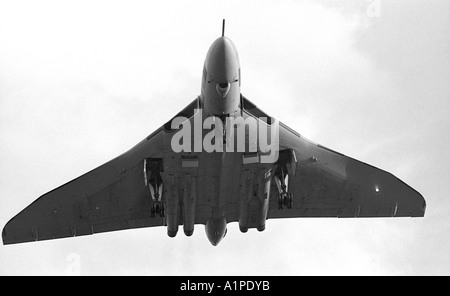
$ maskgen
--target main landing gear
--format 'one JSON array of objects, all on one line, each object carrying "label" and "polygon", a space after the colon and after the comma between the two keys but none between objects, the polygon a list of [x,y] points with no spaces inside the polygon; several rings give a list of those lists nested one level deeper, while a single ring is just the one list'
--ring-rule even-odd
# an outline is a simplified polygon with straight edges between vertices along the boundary
[{"label": "main landing gear", "polygon": [[288,193],[288,188],[287,184],[288,184],[289,175],[284,172],[284,170],[279,167],[274,177],[275,182],[278,190],[278,209],[281,210],[284,208],[291,209],[293,208],[293,194],[289,192]]},{"label": "main landing gear", "polygon": [[291,209],[293,208],[293,202],[294,196],[289,190],[289,180],[290,176],[295,176],[297,164],[297,159],[294,150],[284,150],[280,152],[279,159],[276,166],[275,170],[274,179],[278,192],[278,209],[283,210],[284,208]]},{"label": "main landing gear", "polygon": [[165,214],[164,204],[160,201],[153,201],[151,209],[151,217],[154,218],[158,215],[160,216],[158,217],[164,218]]},{"label": "main landing gear", "polygon": [[150,192],[152,200],[151,201],[151,217],[154,218],[157,216],[164,218],[165,216],[165,209],[163,199],[163,182],[161,174],[163,170],[162,159],[144,159],[144,178],[145,184],[148,188]]},{"label": "main landing gear", "polygon": [[278,209],[282,210],[285,206],[288,209],[292,209],[292,205],[293,199],[292,193],[289,193],[285,191],[282,191],[284,192],[278,194]]}]

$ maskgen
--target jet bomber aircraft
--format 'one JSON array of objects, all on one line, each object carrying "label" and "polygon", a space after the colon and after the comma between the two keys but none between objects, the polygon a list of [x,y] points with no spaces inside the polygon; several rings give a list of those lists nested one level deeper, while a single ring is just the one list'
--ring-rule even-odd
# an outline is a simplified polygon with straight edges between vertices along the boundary
[{"label": "jet bomber aircraft", "polygon": [[210,47],[204,63],[200,95],[173,118],[127,152],[99,167],[43,195],[7,223],[2,232],[4,245],[88,235],[119,230],[150,227],[166,227],[168,236],[175,237],[181,225],[186,236],[193,236],[195,225],[205,225],[206,237],[216,247],[227,234],[227,224],[237,222],[242,233],[255,229],[265,231],[267,220],[286,218],[332,217],[339,218],[396,217],[424,217],[426,204],[422,195],[393,175],[306,139],[302,135],[265,113],[241,93],[241,69],[237,50],[233,43],[225,34],[225,20],[221,35]]}]

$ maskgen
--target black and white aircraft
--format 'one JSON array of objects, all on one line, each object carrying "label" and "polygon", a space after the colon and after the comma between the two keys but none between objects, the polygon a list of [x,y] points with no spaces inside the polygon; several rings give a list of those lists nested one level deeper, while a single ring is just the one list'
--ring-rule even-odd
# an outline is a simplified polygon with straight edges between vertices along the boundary
[{"label": "black and white aircraft", "polygon": [[[224,35],[224,22],[221,36],[210,47],[204,64],[200,95],[175,117],[127,152],[70,182],[43,195],[7,223],[2,232],[3,244],[12,244],[80,236],[112,231],[147,227],[166,226],[169,237],[176,237],[180,224],[188,237],[193,234],[195,225],[205,225],[206,234],[212,245],[216,246],[226,236],[228,223],[237,222],[243,234],[250,229],[265,230],[267,219],[315,217],[355,218],[378,217],[424,217],[426,204],[421,194],[391,174],[307,140],[292,129],[272,118],[241,94],[241,71],[237,50],[232,41]],[[277,144],[266,146],[268,142]]]}]

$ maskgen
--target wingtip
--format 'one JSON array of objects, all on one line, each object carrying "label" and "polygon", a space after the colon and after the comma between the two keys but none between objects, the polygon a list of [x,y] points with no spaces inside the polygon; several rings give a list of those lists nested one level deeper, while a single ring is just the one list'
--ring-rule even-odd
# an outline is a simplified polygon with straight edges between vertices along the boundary
[{"label": "wingtip", "polygon": [[[12,219],[6,223],[2,230],[2,241],[3,245],[10,245],[16,243],[10,238],[12,237],[7,235],[7,234],[10,229],[10,225],[11,221],[13,221],[14,218],[12,218]],[[9,232],[11,232],[10,230]]]},{"label": "wingtip", "polygon": [[2,233],[2,239],[3,245],[10,245],[17,244],[25,242],[28,240],[24,240],[18,239],[17,235],[15,234],[15,230],[14,225],[15,227],[14,221],[17,216],[16,216],[11,219],[11,220],[7,222],[3,228]]},{"label": "wingtip", "polygon": [[17,216],[18,215],[16,215],[7,222],[4,226],[2,230],[2,239],[3,245],[7,245],[14,244],[14,243],[11,239],[11,237],[8,237],[7,233],[9,228],[9,233],[10,231],[11,225]]},{"label": "wingtip", "polygon": [[421,217],[425,217],[427,205],[426,201],[423,197],[422,195],[423,202],[422,209],[422,213]]},{"label": "wingtip", "polygon": [[8,243],[7,244],[6,229],[6,224],[2,231],[2,239],[3,245],[7,245]]},{"label": "wingtip", "polygon": [[421,193],[410,186],[408,185],[416,194],[417,198],[417,213],[416,217],[422,218],[425,217],[427,207],[427,203],[424,197]]},{"label": "wingtip", "polygon": [[411,217],[416,218],[424,218],[426,213],[427,205],[427,203],[425,199],[420,193],[416,191],[416,192],[418,196],[418,201],[417,201],[415,209],[411,211]]}]

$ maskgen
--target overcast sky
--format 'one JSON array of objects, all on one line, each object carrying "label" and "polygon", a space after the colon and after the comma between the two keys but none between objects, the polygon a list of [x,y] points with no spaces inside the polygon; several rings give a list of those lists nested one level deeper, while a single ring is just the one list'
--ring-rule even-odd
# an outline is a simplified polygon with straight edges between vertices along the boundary
[{"label": "overcast sky", "polygon": [[220,35],[222,18],[227,20],[226,35],[233,40],[239,52],[242,70],[242,93],[261,108],[312,140],[393,173],[423,194],[428,205],[425,219],[383,219],[371,220],[305,219],[268,221],[266,232],[241,234],[237,224],[229,224],[228,234],[219,247],[213,248],[207,240],[203,227],[197,226],[194,236],[188,239],[181,233],[174,239],[169,239],[164,228],[131,230],[78,238],[0,247],[0,275],[63,275],[75,272],[85,275],[401,275],[450,274],[450,184],[450,0],[365,0],[277,1],[261,0],[239,1],[0,1],[0,227],[38,197],[125,152],[159,127],[199,95],[203,63],[209,46]]}]

